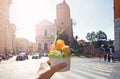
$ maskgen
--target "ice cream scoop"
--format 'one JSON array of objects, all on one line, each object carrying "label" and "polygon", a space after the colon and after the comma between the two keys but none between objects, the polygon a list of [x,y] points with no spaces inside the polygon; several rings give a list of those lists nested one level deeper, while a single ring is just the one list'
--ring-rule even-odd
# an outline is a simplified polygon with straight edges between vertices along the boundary
[{"label": "ice cream scoop", "polygon": [[65,45],[62,49],[62,53],[64,57],[64,58],[71,57],[71,55],[70,51],[69,46]]},{"label": "ice cream scoop", "polygon": [[49,52],[48,57],[51,58],[63,58],[63,54],[61,53],[62,52],[57,50],[53,50]]},{"label": "ice cream scoop", "polygon": [[59,39],[55,42],[55,48],[58,50],[62,50],[62,49],[65,44],[65,42],[63,40]]}]

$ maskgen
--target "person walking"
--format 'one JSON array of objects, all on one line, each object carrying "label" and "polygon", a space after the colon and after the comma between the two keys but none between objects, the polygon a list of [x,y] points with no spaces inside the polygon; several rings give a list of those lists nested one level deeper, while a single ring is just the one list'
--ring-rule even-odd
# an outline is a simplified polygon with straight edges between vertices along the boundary
[{"label": "person walking", "polygon": [[104,56],[104,61],[106,61],[107,57],[107,53],[105,53]]},{"label": "person walking", "polygon": [[112,61],[111,60],[111,56],[109,52],[108,54],[108,62]]},{"label": "person walking", "polygon": [[113,64],[115,61],[115,55],[112,51],[111,56],[111,57]]},{"label": "person walking", "polygon": [[101,58],[104,57],[105,49],[104,50],[104,46],[103,43],[99,49],[100,51],[98,54],[99,60],[103,59]]},{"label": "person walking", "polygon": [[112,61],[110,60],[112,59],[113,64],[115,60],[115,55],[112,50],[112,48],[110,48],[110,51],[108,55],[108,62]]}]

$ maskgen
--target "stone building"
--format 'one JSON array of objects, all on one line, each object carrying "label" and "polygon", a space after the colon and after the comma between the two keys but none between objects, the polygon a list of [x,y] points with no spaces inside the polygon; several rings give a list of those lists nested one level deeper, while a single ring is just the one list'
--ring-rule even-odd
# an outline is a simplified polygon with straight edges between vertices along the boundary
[{"label": "stone building", "polygon": [[45,53],[49,51],[49,46],[51,46],[49,45],[53,43],[54,37],[56,33],[56,27],[52,22],[45,20],[44,21],[36,25],[36,50],[41,53]]},{"label": "stone building", "polygon": [[120,0],[114,0],[114,28],[115,32],[114,30],[115,34],[115,51],[117,55],[119,55],[120,58]]},{"label": "stone building", "polygon": [[70,9],[68,5],[65,0],[63,0],[63,2],[58,4],[56,7],[56,20],[55,18],[54,23],[57,27],[57,31],[64,29],[65,34],[68,36],[68,41],[69,45],[71,45],[73,41],[73,33],[72,24],[72,20],[70,14]]},{"label": "stone building", "polygon": [[36,50],[42,53],[44,52],[48,52],[49,51],[49,47],[51,43],[52,45],[54,38],[54,37],[57,33],[58,31],[63,30],[64,30],[64,34],[68,36],[68,39],[67,37],[69,45],[71,45],[73,41],[73,33],[72,24],[72,20],[70,16],[70,9],[68,5],[65,1],[66,0],[63,0],[63,2],[58,4],[56,7],[56,19],[54,20],[54,24],[46,20],[36,25]]},{"label": "stone building", "polygon": [[33,54],[35,51],[35,43],[32,43],[32,41],[29,45],[29,52],[28,50],[29,54]]},{"label": "stone building", "polygon": [[14,24],[10,24],[9,19],[9,9],[10,5],[12,2],[12,0],[0,0],[0,53],[6,53],[11,51],[15,51],[15,32],[16,28],[15,30],[15,25]]}]

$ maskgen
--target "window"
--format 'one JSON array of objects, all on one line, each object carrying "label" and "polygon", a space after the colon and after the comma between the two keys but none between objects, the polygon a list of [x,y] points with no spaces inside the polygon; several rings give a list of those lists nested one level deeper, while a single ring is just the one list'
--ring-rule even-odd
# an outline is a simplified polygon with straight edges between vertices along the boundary
[{"label": "window", "polygon": [[41,44],[39,42],[38,47],[38,51],[42,50],[41,49]]},{"label": "window", "polygon": [[44,50],[47,50],[48,48],[48,44],[46,43],[44,43]]},{"label": "window", "polygon": [[45,37],[47,37],[47,30],[45,30]]}]

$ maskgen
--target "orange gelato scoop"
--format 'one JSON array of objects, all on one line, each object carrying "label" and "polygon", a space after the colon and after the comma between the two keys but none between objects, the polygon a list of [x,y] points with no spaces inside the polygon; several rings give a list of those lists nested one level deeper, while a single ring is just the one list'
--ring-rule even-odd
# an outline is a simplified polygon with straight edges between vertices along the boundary
[{"label": "orange gelato scoop", "polygon": [[55,48],[58,50],[62,50],[63,46],[64,48],[65,42],[63,40],[59,39],[58,39],[55,44]]}]

